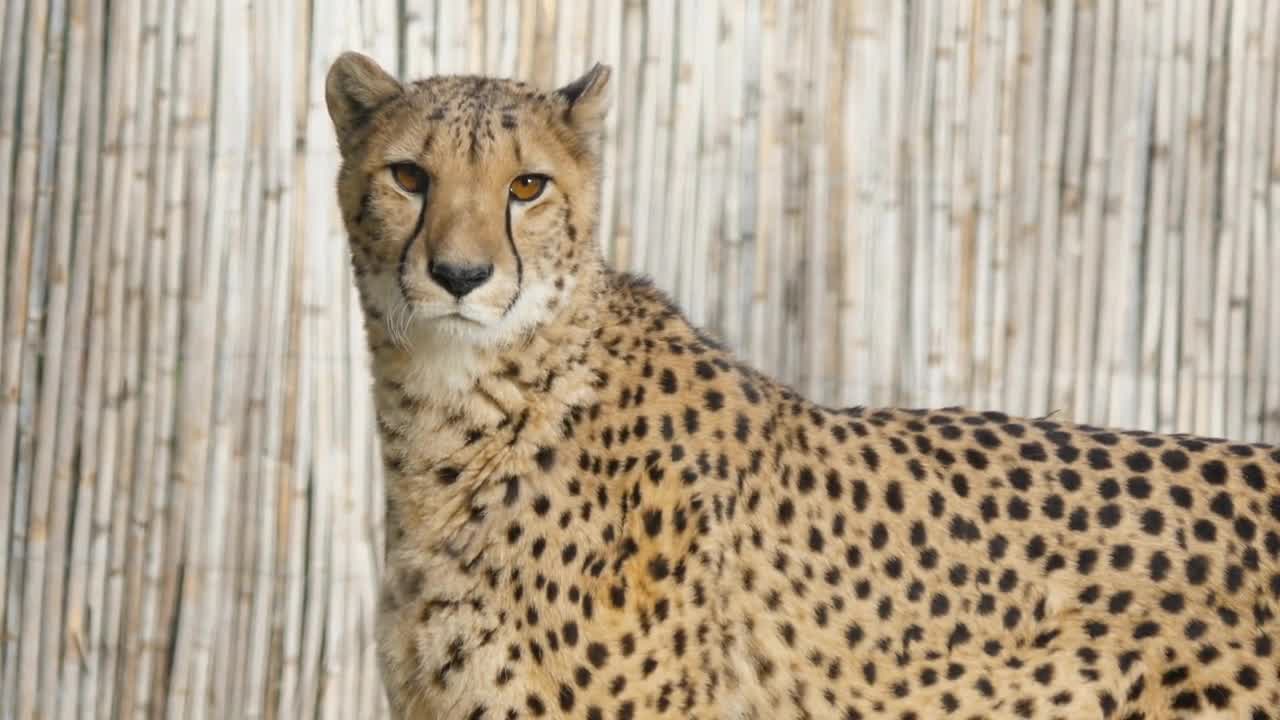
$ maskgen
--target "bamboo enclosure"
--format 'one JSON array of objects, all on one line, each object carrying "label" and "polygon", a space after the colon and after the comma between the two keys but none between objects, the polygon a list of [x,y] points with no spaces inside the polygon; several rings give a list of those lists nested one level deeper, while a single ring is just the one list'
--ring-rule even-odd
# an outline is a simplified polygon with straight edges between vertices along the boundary
[{"label": "bamboo enclosure", "polygon": [[599,60],[614,66],[600,240],[611,263],[646,273],[747,360],[828,404],[964,405],[1128,427],[1280,441],[1280,0],[109,0],[0,0],[0,303],[0,538],[0,717],[366,718],[386,713],[371,634],[381,562],[382,482],[362,330],[333,189],[338,156],[323,96],[324,73],[339,51],[359,48],[406,77],[472,71],[563,84]]}]

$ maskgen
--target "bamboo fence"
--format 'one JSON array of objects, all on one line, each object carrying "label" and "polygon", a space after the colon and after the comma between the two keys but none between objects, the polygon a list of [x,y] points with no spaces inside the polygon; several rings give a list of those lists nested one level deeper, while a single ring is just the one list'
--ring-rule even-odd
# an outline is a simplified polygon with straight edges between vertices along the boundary
[{"label": "bamboo fence", "polygon": [[1130,427],[1280,441],[1280,0],[520,0],[0,0],[0,338],[0,717],[372,718],[385,712],[370,633],[382,536],[381,474],[367,388],[368,368],[332,185],[338,159],[322,93],[327,64],[343,49],[362,49],[405,76],[472,71],[564,83],[598,60],[614,65],[614,111],[608,120],[601,242],[611,263],[650,274],[700,322],[755,364],[831,404],[966,405]]}]

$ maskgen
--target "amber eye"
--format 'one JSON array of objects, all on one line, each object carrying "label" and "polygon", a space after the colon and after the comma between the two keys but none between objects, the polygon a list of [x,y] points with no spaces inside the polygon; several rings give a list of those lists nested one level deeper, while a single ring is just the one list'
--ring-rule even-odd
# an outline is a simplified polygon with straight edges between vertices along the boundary
[{"label": "amber eye", "polygon": [[517,200],[524,202],[532,201],[541,195],[545,188],[548,180],[546,176],[533,174],[518,176],[511,184],[509,188],[510,195]]},{"label": "amber eye", "polygon": [[395,163],[390,169],[397,184],[406,192],[413,194],[423,194],[428,186],[428,178],[424,170],[411,163]]}]

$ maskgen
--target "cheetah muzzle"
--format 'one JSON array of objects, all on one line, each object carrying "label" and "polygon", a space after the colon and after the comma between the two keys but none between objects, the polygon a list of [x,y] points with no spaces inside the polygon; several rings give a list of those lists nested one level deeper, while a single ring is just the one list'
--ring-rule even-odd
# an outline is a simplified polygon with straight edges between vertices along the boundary
[{"label": "cheetah muzzle", "polygon": [[399,718],[936,718],[1105,718],[1279,717],[1277,599],[1280,595],[1280,450],[1190,436],[1131,432],[959,410],[831,409],[812,402],[744,365],[693,326],[650,283],[606,268],[595,237],[609,68],[600,66],[551,93],[504,79],[452,76],[401,83],[362,55],[348,53],[332,64],[325,93],[342,157],[337,189],[371,353],[378,427],[387,471],[387,561],[380,594],[377,649],[392,711]]}]

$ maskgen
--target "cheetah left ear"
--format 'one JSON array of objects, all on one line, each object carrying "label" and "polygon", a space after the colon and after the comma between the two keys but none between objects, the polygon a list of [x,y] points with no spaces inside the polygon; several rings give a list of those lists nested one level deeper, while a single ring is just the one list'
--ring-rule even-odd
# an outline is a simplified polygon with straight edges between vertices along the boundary
[{"label": "cheetah left ear", "polygon": [[609,110],[610,100],[607,88],[611,72],[611,67],[597,62],[592,68],[579,78],[555,91],[556,95],[563,99],[567,104],[564,115],[565,122],[579,131],[592,132],[600,130],[605,116]]}]

